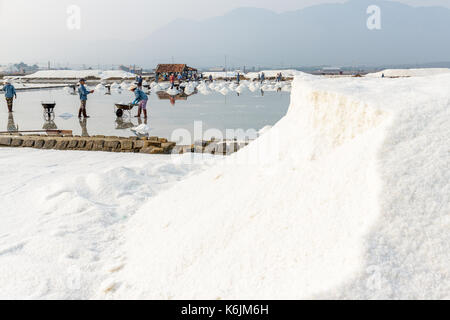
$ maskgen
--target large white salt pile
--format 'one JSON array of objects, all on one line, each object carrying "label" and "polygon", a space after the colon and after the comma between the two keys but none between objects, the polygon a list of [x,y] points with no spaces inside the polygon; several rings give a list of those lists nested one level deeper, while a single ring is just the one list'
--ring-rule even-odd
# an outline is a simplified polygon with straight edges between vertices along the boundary
[{"label": "large white salt pile", "polygon": [[379,298],[450,298],[450,75],[397,79],[339,78],[329,79],[298,74],[293,84],[291,105],[287,115],[268,132],[247,147],[213,168],[178,184],[172,189],[148,201],[129,223],[124,248],[127,253],[127,263],[117,276],[118,289],[113,295],[118,298],[211,299]]}]

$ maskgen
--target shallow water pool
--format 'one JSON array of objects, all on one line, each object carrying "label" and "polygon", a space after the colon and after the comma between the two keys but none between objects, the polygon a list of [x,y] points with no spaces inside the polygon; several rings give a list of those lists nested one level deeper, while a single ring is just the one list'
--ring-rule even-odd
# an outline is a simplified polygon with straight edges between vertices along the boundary
[{"label": "shallow water pool", "polygon": [[[217,129],[225,135],[227,129],[259,130],[268,125],[273,125],[286,114],[290,100],[290,92],[258,92],[245,93],[238,96],[235,92],[226,96],[215,92],[209,95],[195,94],[188,96],[178,96],[173,98],[165,93],[150,93],[148,107],[149,118],[146,124],[150,127],[150,135],[171,138],[175,129],[184,129],[194,135],[194,123],[197,122],[197,130]],[[133,118],[137,113],[137,109],[132,110],[132,117],[128,116],[127,111],[122,118],[117,118],[115,114],[115,103],[130,103],[135,96],[130,92],[113,90],[109,96],[103,92],[97,92],[89,96],[87,111],[91,118],[81,121],[77,118],[78,108],[80,103],[78,95],[73,95],[63,89],[34,91],[18,91],[18,99],[14,101],[14,114],[8,115],[5,99],[1,96],[0,103],[0,131],[54,129],[73,130],[74,135],[92,135],[135,136],[130,129],[144,123],[144,119]],[[52,122],[44,119],[41,101],[56,101],[55,118]]]}]

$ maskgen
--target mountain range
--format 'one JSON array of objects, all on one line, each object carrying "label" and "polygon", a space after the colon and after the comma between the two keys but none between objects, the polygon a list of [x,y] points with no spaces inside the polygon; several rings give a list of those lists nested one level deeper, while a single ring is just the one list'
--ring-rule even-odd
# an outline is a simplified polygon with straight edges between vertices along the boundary
[{"label": "mountain range", "polygon": [[[236,9],[223,16],[211,18],[200,22],[185,20],[176,20],[155,32],[142,42],[141,47],[146,56],[136,56],[135,60],[142,64],[146,64],[149,58],[156,62],[170,62],[172,58],[195,65],[224,65],[226,55],[228,65],[277,65],[281,66],[296,65],[306,66],[323,64],[334,65],[372,65],[395,64],[417,64],[450,60],[450,9],[438,7],[414,7],[390,1],[354,0],[343,4],[331,4],[319,5],[295,11],[278,14],[265,9],[247,8]],[[380,8],[381,26],[380,30],[368,30],[367,21],[372,14],[367,14],[367,8],[372,5],[376,5]]]},{"label": "mountain range", "polygon": [[[64,40],[64,46],[49,46],[47,52],[29,52],[37,56],[49,56],[66,61],[85,63],[92,62],[102,64],[135,64],[147,67],[154,67],[159,63],[184,63],[199,67],[227,65],[231,67],[256,66],[268,66],[279,67],[325,65],[342,66],[414,65],[445,61],[450,61],[450,9],[442,7],[415,7],[391,1],[363,0],[351,0],[345,3],[316,5],[299,10],[281,13],[276,13],[266,9],[250,8],[238,8],[224,15],[200,21],[185,19],[178,19],[153,32],[138,41],[129,41],[119,40],[88,43],[82,37]],[[381,30],[368,30],[367,21],[371,15],[367,13],[367,7],[374,5],[380,7]]]}]

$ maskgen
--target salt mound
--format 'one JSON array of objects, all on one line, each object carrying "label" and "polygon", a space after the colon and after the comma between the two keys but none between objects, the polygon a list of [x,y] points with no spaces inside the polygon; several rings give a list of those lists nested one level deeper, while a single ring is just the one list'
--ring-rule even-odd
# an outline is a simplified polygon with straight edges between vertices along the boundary
[{"label": "salt mound", "polygon": [[149,134],[150,128],[149,126],[145,124],[142,124],[136,127],[132,128],[131,127],[131,131],[135,133],[135,134],[140,136],[144,136]]},{"label": "salt mound", "polygon": [[236,92],[240,93],[241,94],[246,92],[249,91],[248,86],[245,84],[241,84],[236,88]]},{"label": "salt mound", "polygon": [[103,84],[99,83],[95,88],[95,91],[103,91],[105,88]]},{"label": "salt mound", "polygon": [[195,88],[187,87],[186,87],[184,91],[185,94],[190,95],[194,93],[195,92]]},{"label": "salt mound", "polygon": [[254,92],[261,89],[261,85],[258,83],[251,83],[248,87],[251,92]]},{"label": "salt mound", "polygon": [[224,87],[220,90],[219,91],[220,93],[225,96],[229,94],[230,92],[230,90],[225,87]]},{"label": "salt mound", "polygon": [[197,88],[198,92],[203,95],[208,95],[212,93],[208,86],[204,83],[201,83]]},{"label": "salt mound", "polygon": [[173,89],[171,88],[170,87],[167,91],[168,94],[174,96],[178,94],[180,92],[174,87]]},{"label": "salt mound", "polygon": [[124,90],[128,90],[128,89],[130,86],[130,84],[126,82],[123,82],[120,84],[120,88]]},{"label": "salt mound", "polygon": [[450,127],[450,75],[390,80],[359,78],[329,79],[298,74],[293,84],[291,104],[287,115],[269,131],[247,147],[205,172],[180,183],[146,203],[129,223],[124,250],[128,253],[127,263],[118,276],[123,284],[115,294],[117,298],[210,299],[384,298],[450,298],[450,172],[449,141]]},{"label": "salt mound", "polygon": [[446,68],[427,68],[423,69],[388,69],[375,73],[367,74],[366,77],[373,77],[377,78],[382,77],[383,73],[387,77],[410,77],[427,76],[443,74],[450,73],[450,69]]},{"label": "salt mound", "polygon": [[195,91],[195,85],[189,85],[185,87],[184,92],[185,94],[190,95],[194,93]]},{"label": "salt mound", "polygon": [[160,91],[164,91],[164,90],[160,85],[156,84],[153,86],[152,85],[152,90],[156,92]]}]

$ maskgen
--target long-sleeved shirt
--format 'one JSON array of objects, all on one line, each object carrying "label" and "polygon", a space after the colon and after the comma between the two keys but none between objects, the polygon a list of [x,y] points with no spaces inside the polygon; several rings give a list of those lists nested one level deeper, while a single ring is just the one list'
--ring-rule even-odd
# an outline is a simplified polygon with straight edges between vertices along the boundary
[{"label": "long-sleeved shirt", "polygon": [[148,100],[148,96],[141,90],[140,89],[136,89],[135,91],[135,95],[136,99],[133,101],[133,105],[134,104],[138,103],[144,100]]},{"label": "long-sleeved shirt", "polygon": [[87,99],[88,94],[90,94],[90,93],[86,88],[84,85],[80,85],[80,88],[79,86],[78,91],[80,98],[81,101],[86,101]]},{"label": "long-sleeved shirt", "polygon": [[6,84],[3,88],[3,89],[5,93],[5,98],[12,98],[16,95],[16,91],[13,85],[9,84]]}]

